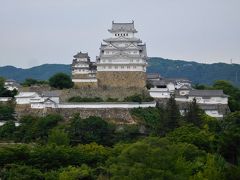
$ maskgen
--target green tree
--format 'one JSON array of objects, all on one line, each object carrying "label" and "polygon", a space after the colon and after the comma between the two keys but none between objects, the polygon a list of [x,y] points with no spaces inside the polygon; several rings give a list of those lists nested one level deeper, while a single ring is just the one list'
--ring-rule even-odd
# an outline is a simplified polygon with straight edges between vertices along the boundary
[{"label": "green tree", "polygon": [[203,123],[203,121],[202,117],[204,113],[202,109],[200,109],[197,103],[195,97],[191,103],[190,103],[187,111],[185,115],[185,120],[189,123],[191,123],[198,127],[202,127]]},{"label": "green tree", "polygon": [[70,140],[68,135],[64,130],[56,128],[54,129],[52,129],[49,134],[48,138],[48,142],[49,144],[64,145],[69,145],[69,142]]},{"label": "green tree", "polygon": [[59,180],[70,180],[83,179],[88,180],[93,179],[93,173],[91,168],[84,164],[82,165],[80,166],[82,167],[75,167],[69,166],[69,167],[64,169],[59,175]]},{"label": "green tree", "polygon": [[115,155],[107,162],[108,171],[111,179],[177,179],[179,180],[184,179],[188,179],[195,173],[199,171],[204,163],[204,157],[206,157],[206,153],[200,150],[196,147],[192,145],[183,143],[171,143],[165,139],[159,138],[146,138],[146,139],[139,141],[135,143],[119,147],[120,146],[116,146],[113,151]]},{"label": "green tree", "polygon": [[222,126],[222,131],[219,138],[219,151],[222,156],[229,162],[236,165],[240,165],[240,111],[238,111],[228,115],[222,122],[221,128]]},{"label": "green tree", "polygon": [[31,166],[22,165],[18,165],[12,164],[6,166],[1,174],[2,179],[5,180],[9,179],[14,180],[28,180],[32,179],[37,180],[43,180],[44,178],[40,170],[32,168]]},{"label": "green tree", "polygon": [[9,104],[0,104],[0,120],[11,120],[15,119],[14,117],[14,113],[15,111],[13,105]]},{"label": "green tree", "polygon": [[171,96],[167,103],[165,110],[165,115],[163,123],[162,130],[163,134],[165,134],[165,132],[168,132],[173,130],[178,127],[179,127],[180,118],[181,118],[178,106],[176,103],[175,98],[172,94]]},{"label": "green tree", "polygon": [[82,119],[78,116],[80,115],[76,115],[71,121],[69,132],[72,143],[81,143],[85,144],[93,142],[95,142],[99,144],[102,144],[107,145],[111,140],[112,133],[112,129],[110,125],[105,121],[99,117],[96,117],[92,116],[88,118],[84,119]]},{"label": "green tree", "polygon": [[14,137],[14,134],[16,130],[15,122],[11,120],[12,121],[7,121],[4,125],[0,127],[0,137],[10,139]]},{"label": "green tree", "polygon": [[61,89],[68,88],[66,89],[71,88],[72,88],[74,84],[72,81],[70,76],[66,74],[62,73],[58,73],[56,74],[51,77],[50,76],[49,82],[50,86],[56,88]]},{"label": "green tree", "polygon": [[232,85],[230,82],[222,80],[219,80],[215,82],[213,86],[213,89],[219,89],[224,91],[224,93],[230,96],[229,99],[228,103],[231,111],[233,112],[236,111],[240,110],[240,89]]},{"label": "green tree", "polygon": [[5,79],[2,77],[0,77],[0,89],[4,87]]}]

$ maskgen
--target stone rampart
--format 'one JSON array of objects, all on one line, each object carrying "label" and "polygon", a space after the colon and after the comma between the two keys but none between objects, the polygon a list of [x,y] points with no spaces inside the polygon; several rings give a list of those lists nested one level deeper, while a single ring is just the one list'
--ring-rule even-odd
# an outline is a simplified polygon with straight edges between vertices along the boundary
[{"label": "stone rampart", "polygon": [[98,71],[97,74],[98,83],[99,87],[120,87],[131,88],[129,87],[144,88],[146,85],[146,73],[144,72],[106,72]]}]

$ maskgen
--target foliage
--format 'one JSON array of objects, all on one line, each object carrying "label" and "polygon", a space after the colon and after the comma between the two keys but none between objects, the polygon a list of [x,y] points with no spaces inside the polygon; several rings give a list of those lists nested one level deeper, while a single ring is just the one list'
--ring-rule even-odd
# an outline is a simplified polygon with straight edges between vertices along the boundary
[{"label": "foliage", "polygon": [[62,89],[67,88],[65,89],[72,88],[74,84],[72,81],[70,76],[66,74],[62,73],[58,73],[56,74],[51,77],[50,76],[49,82],[50,86],[55,88]]},{"label": "foliage", "polygon": [[1,138],[12,139],[14,137],[14,133],[16,129],[15,124],[15,122],[11,120],[9,121],[7,121],[4,125],[0,127],[0,136]]},{"label": "foliage", "polygon": [[213,146],[214,137],[212,134],[205,130],[200,129],[197,127],[190,124],[190,125],[183,126],[178,128],[171,132],[167,134],[167,138],[171,141],[178,143],[178,142],[182,142],[195,145],[196,146],[200,149],[206,150],[207,151],[211,151],[211,147]]},{"label": "foliage", "polygon": [[5,120],[6,121],[15,119],[14,116],[14,112],[15,112],[14,108],[12,104],[0,104],[0,120],[3,120],[1,121]]},{"label": "foliage", "polygon": [[185,115],[185,120],[189,123],[191,123],[198,127],[202,127],[203,123],[203,121],[202,117],[204,113],[202,109],[200,109],[196,102],[196,99],[194,99],[189,105],[189,106]]},{"label": "foliage", "polygon": [[238,111],[228,115],[221,123],[222,131],[219,138],[219,151],[227,161],[231,163],[236,165],[240,165],[240,111]]},{"label": "foliage", "polygon": [[47,81],[32,79],[33,78],[29,78],[25,79],[26,80],[22,83],[20,83],[24,86],[28,86],[28,87],[33,85],[37,85],[48,84],[48,82]]},{"label": "foliage", "polygon": [[86,97],[75,96],[70,98],[69,97],[68,102],[103,102],[103,99],[99,97],[94,97],[92,98]]},{"label": "foliage", "polygon": [[213,89],[219,89],[224,91],[224,93],[230,96],[229,99],[229,106],[232,112],[239,110],[240,110],[240,89],[234,86],[229,82],[228,81],[218,80],[220,81],[216,81],[213,85]]},{"label": "foliage", "polygon": [[192,173],[199,171],[202,167],[205,161],[206,153],[198,149],[194,146],[189,144],[179,143],[174,144],[170,142],[165,139],[155,138],[148,138],[141,141],[131,144],[127,146],[123,146],[122,150],[118,150],[118,154],[114,157],[110,158],[107,164],[111,179],[186,179],[192,176]]},{"label": "foliage", "polygon": [[179,127],[180,119],[180,114],[178,106],[176,103],[175,98],[174,96],[171,96],[167,103],[165,110],[165,117],[163,119],[163,125],[161,130],[164,135],[166,131],[167,132],[168,132],[173,130],[178,127]]},{"label": "foliage", "polygon": [[56,129],[52,129],[49,134],[48,137],[48,142],[49,144],[64,145],[69,145],[70,140],[68,135],[65,131],[61,129],[55,128]]},{"label": "foliage", "polygon": [[20,120],[20,125],[16,130],[16,139],[17,141],[26,142],[36,141],[45,142],[47,141],[47,139],[49,131],[57,125],[59,121],[61,121],[64,119],[59,115],[55,114],[51,114],[44,117],[39,118],[41,117],[26,116],[21,119]]},{"label": "foliage", "polygon": [[93,170],[86,165],[84,163],[82,166],[77,168],[78,167],[74,167],[70,166],[69,167],[64,169],[59,175],[59,180],[68,180],[85,179],[93,179],[92,171]]},{"label": "foliage", "polygon": [[163,110],[162,110],[158,108],[148,107],[150,108],[135,108],[131,110],[131,114],[137,118],[140,122],[140,123],[144,125],[148,128],[149,128],[152,133],[154,134],[158,134],[162,125],[162,119],[164,115],[163,114]]},{"label": "foliage", "polygon": [[111,138],[112,130],[111,126],[105,121],[99,117],[92,117],[94,116],[85,119],[81,119],[77,114],[71,121],[69,132],[70,132],[70,137],[72,141],[72,143],[76,142],[84,144],[95,142],[99,144],[103,144],[105,145],[109,144],[110,141],[111,143]]},{"label": "foliage", "polygon": [[4,87],[5,79],[2,77],[0,77],[0,89]]},{"label": "foliage", "polygon": [[43,175],[40,170],[33,168],[30,166],[23,165],[19,165],[11,164],[6,166],[1,174],[1,176],[3,180],[7,179],[16,180],[28,180],[32,179],[37,180],[42,180],[44,179]]}]

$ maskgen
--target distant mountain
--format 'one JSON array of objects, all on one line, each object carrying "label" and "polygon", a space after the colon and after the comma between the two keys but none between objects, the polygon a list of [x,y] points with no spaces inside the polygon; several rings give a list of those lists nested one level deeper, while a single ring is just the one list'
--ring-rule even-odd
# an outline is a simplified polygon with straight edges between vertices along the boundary
[{"label": "distant mountain", "polygon": [[[221,63],[207,64],[203,64],[195,62],[191,62],[179,60],[173,60],[154,57],[155,58],[150,58],[149,63],[147,70],[150,73],[156,72],[160,73],[164,77],[177,77],[186,78],[190,80],[195,84],[197,83],[202,84],[212,84],[216,80],[228,80],[236,85],[240,86],[240,64],[229,64]],[[0,67],[0,75],[8,79],[14,79],[19,82],[23,81],[27,78],[32,78],[40,80],[47,80],[49,77],[58,72],[63,72],[70,75],[71,71],[70,65],[56,64],[44,64],[39,66],[38,66],[27,69],[17,68],[12,66],[8,66]]]},{"label": "distant mountain", "polygon": [[45,64],[38,66],[27,69],[17,68],[13,66],[8,66],[0,67],[0,76],[4,77],[8,79],[13,79],[19,82],[23,82],[26,78],[31,78],[39,80],[46,80],[53,75],[59,72],[63,72],[70,75],[71,70],[70,65],[58,64]]},{"label": "distant mountain", "polygon": [[240,86],[240,64],[229,64],[223,63],[205,64],[194,62],[185,61],[179,60],[172,60],[160,58],[151,58],[149,62],[149,65],[147,71],[152,73],[153,72],[158,72],[164,77],[179,77],[186,78],[192,81],[193,84],[199,83],[200,84],[211,84],[216,80],[227,80],[238,86]]}]

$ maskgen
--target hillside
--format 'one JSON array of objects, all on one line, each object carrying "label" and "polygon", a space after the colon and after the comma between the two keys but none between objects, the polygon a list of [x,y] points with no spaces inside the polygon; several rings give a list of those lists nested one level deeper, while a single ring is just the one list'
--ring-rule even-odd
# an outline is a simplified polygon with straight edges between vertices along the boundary
[{"label": "hillside", "polygon": [[223,63],[205,64],[194,62],[185,61],[179,60],[172,60],[160,58],[151,58],[149,62],[148,71],[149,72],[159,72],[162,76],[167,77],[181,77],[186,78],[190,80],[195,84],[197,83],[202,84],[211,84],[216,80],[226,80],[230,81],[234,84],[240,86],[240,64],[229,64]]},{"label": "hillside", "polygon": [[[196,83],[203,84],[210,84],[216,80],[221,79],[228,80],[232,82],[236,85],[240,86],[240,64],[229,64],[221,63],[207,64],[203,64],[195,62],[191,62],[179,60],[172,60],[160,58],[150,58],[147,72],[151,73],[156,72],[160,73],[163,77],[178,77],[187,78],[191,80],[195,85]],[[34,67],[27,69],[17,68],[12,66],[8,66],[0,67],[0,76],[10,79],[14,79],[20,82],[24,81],[24,79],[28,78],[32,78],[40,80],[45,80],[54,74],[58,72],[63,72],[69,74],[71,70],[70,65],[56,64],[46,64]]]}]

